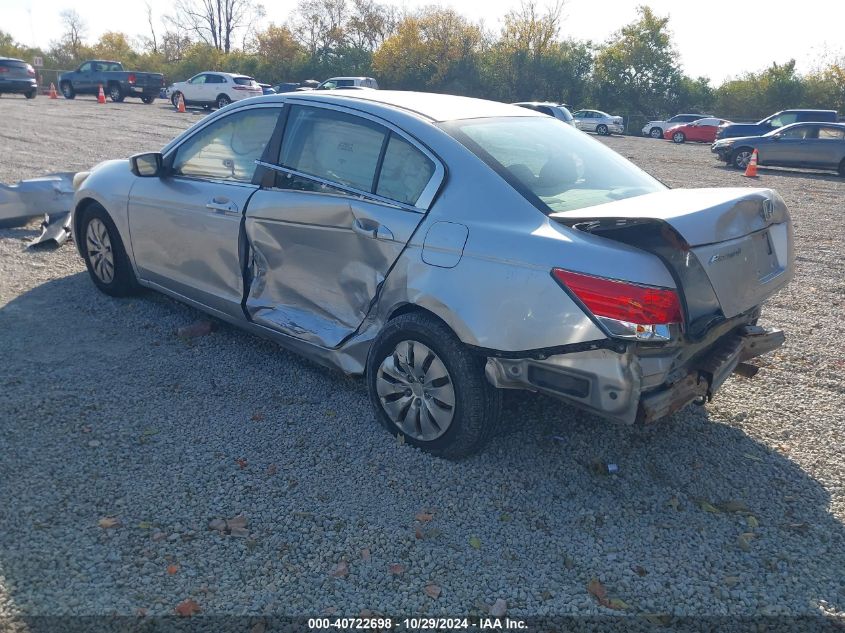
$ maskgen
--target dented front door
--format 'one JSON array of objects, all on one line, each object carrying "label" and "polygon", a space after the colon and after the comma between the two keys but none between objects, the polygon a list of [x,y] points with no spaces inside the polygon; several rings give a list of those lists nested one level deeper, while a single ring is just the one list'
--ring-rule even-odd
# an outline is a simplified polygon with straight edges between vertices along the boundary
[{"label": "dented front door", "polygon": [[405,246],[422,217],[420,213],[338,194],[270,189],[257,192],[250,202],[246,215],[245,228],[251,251],[251,282],[245,306],[251,319],[258,324],[325,347],[335,347],[355,331],[364,319],[380,285]]}]

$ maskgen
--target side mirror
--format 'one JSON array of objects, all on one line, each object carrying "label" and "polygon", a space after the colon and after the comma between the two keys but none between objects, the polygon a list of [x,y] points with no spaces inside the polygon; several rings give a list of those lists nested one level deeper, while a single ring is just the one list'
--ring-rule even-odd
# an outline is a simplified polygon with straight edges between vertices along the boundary
[{"label": "side mirror", "polygon": [[136,154],[130,158],[131,172],[137,176],[142,177],[155,177],[160,176],[162,172],[163,158],[161,153],[157,152],[149,152],[151,153]]}]

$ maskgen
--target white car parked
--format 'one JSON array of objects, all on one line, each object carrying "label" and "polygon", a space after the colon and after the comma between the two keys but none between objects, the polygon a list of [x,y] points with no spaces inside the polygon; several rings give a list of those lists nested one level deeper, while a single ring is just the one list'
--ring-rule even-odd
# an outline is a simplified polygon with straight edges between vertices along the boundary
[{"label": "white car parked", "polygon": [[685,113],[683,114],[678,114],[665,121],[660,120],[650,121],[646,123],[642,129],[642,135],[654,138],[663,138],[665,131],[675,126],[693,122],[709,116],[705,114],[691,114]]},{"label": "white car parked", "polygon": [[594,132],[600,135],[609,135],[615,133],[620,134],[624,134],[623,117],[611,115],[601,111],[585,109],[576,111],[572,114],[575,126],[584,131]]},{"label": "white car parked", "polygon": [[573,126],[575,125],[573,116],[566,105],[549,102],[518,102],[511,105],[514,105],[546,114]]},{"label": "white car parked", "polygon": [[168,90],[170,99],[174,107],[178,107],[180,95],[184,98],[185,105],[199,105],[205,107],[223,108],[231,102],[262,95],[263,91],[254,78],[245,75],[217,72],[204,72],[198,74],[186,81],[174,83]]},{"label": "white car parked", "polygon": [[362,88],[379,89],[377,81],[373,78],[369,77],[334,77],[321,82],[316,88],[316,90],[331,90],[339,88]]}]

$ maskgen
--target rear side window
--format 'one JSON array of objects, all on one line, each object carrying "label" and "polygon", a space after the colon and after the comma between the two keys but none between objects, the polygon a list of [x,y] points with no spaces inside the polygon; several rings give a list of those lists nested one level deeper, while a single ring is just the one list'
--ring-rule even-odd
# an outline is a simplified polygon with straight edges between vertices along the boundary
[{"label": "rear side window", "polygon": [[280,112],[278,108],[258,108],[237,112],[216,121],[190,138],[178,148],[173,165],[174,174],[198,178],[247,182],[251,182],[256,167],[255,161],[261,159],[265,148],[270,139]]},{"label": "rear side window", "polygon": [[19,69],[27,69],[29,66],[29,64],[25,62],[9,60],[0,60],[0,67],[14,68]]},{"label": "rear side window", "polygon": [[379,176],[376,194],[405,204],[414,205],[419,198],[434,173],[435,167],[433,162],[421,152],[403,138],[392,133],[385,154],[382,169]]},{"label": "rear side window", "polygon": [[337,111],[316,108],[296,107],[290,113],[281,148],[280,163],[283,167],[368,192],[372,192],[382,146],[386,136],[386,129],[365,119]]},{"label": "rear side window", "polygon": [[845,139],[845,128],[831,127],[820,127],[818,131],[818,139],[833,139],[840,140]]}]

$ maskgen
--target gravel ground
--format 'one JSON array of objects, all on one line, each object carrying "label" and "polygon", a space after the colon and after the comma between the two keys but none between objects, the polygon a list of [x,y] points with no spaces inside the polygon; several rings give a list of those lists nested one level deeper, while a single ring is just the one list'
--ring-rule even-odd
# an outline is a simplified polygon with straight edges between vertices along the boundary
[{"label": "gravel ground", "polygon": [[[765,359],[755,380],[733,377],[708,407],[689,409],[653,429],[632,429],[609,424],[548,398],[510,394],[505,404],[508,429],[479,456],[452,464],[399,444],[376,424],[362,382],[319,367],[269,343],[223,325],[208,336],[184,341],[174,331],[199,319],[200,313],[156,294],[119,301],[96,292],[71,244],[56,251],[26,251],[25,242],[37,233],[32,227],[0,231],[0,628],[13,628],[16,615],[170,614],[180,602],[192,598],[206,614],[356,615],[367,610],[389,614],[483,614],[499,599],[510,616],[648,613],[703,616],[818,615],[845,616],[845,467],[843,463],[845,368],[840,321],[845,305],[845,225],[841,216],[845,182],[833,175],[765,169],[754,183],[715,162],[707,147],[615,136],[605,142],[672,186],[764,186],[776,188],[789,204],[795,221],[798,259],[795,282],[767,304],[764,320],[787,330],[788,345]],[[85,169],[102,160],[158,147],[198,118],[198,113],[180,115],[164,106],[3,98],[0,102],[0,182],[57,171]],[[599,605],[587,588],[593,578],[627,606],[617,613]],[[209,529],[209,521],[240,516],[232,535]],[[597,474],[594,461],[618,463],[617,475]]]}]

